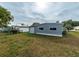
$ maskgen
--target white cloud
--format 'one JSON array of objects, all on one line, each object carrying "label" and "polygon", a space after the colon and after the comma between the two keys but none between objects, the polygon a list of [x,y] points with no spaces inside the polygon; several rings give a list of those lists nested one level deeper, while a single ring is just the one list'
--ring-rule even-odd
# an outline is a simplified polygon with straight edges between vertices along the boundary
[{"label": "white cloud", "polygon": [[[0,3],[0,5],[1,5],[9,10],[10,10],[14,17],[15,18],[13,23],[12,24],[14,23],[15,24],[23,22],[22,23],[24,22],[26,24],[30,24],[34,22],[41,22],[39,23],[46,22],[53,22],[59,20],[61,20],[62,22],[62,20],[71,18],[75,19],[79,19],[79,3],[71,3],[57,2],[51,2],[50,4],[50,2],[46,4],[48,5],[46,9],[45,7],[45,10],[38,11],[35,9],[35,5],[34,2],[32,2],[28,3],[30,2],[22,3],[16,2],[18,3]],[[41,6],[40,3],[39,5]]]}]

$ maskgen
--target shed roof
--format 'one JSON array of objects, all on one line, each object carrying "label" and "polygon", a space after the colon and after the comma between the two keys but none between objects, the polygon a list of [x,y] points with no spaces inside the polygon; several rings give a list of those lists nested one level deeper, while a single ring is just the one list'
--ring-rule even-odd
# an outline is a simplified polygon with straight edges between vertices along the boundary
[{"label": "shed roof", "polygon": [[35,23],[30,26],[28,27],[33,27],[46,24],[52,24],[59,25],[63,25],[63,23],[41,23],[43,24],[37,23]]}]

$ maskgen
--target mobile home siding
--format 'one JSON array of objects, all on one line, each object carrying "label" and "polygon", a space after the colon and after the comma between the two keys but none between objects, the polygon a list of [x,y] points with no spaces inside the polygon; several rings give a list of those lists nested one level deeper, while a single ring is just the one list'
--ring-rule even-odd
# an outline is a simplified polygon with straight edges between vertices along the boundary
[{"label": "mobile home siding", "polygon": [[[40,25],[35,28],[36,34],[43,34],[46,35],[44,34],[49,35],[55,36],[53,35],[58,36],[62,36],[62,33],[63,29],[62,25],[58,24],[51,23],[48,23]],[[56,28],[56,30],[50,30],[50,28]],[[42,30],[38,29],[40,28],[45,28]]]}]

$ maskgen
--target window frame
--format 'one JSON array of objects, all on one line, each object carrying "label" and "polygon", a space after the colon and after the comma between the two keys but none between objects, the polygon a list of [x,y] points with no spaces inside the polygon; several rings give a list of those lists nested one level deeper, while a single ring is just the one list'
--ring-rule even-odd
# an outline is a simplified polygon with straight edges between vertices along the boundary
[{"label": "window frame", "polygon": [[50,30],[56,30],[58,29],[54,27],[50,27]]},{"label": "window frame", "polygon": [[43,27],[39,27],[39,30],[44,30],[44,28]]}]

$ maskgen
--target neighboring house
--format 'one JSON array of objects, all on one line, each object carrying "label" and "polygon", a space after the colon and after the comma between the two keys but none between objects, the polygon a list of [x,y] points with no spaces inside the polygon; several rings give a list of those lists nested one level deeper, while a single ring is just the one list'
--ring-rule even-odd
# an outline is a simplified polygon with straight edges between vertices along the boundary
[{"label": "neighboring house", "polygon": [[69,31],[79,31],[79,26],[75,26],[72,30]]},{"label": "neighboring house", "polygon": [[29,27],[29,32],[32,33],[45,35],[56,36],[62,37],[63,28],[63,24],[61,23],[44,23],[42,24],[36,23],[32,25]]},{"label": "neighboring house", "polygon": [[4,32],[12,30],[11,29],[11,27],[9,26],[7,27],[2,27],[0,28],[0,32]]},{"label": "neighboring house", "polygon": [[0,32],[4,31],[3,30],[3,28],[0,28]]},{"label": "neighboring house", "polygon": [[14,28],[19,29],[20,32],[28,32],[28,27],[26,26],[13,26]]},{"label": "neighboring house", "polygon": [[79,26],[77,26],[73,28],[75,29],[73,30],[78,30],[79,32]]},{"label": "neighboring house", "polygon": [[4,27],[0,28],[0,32],[5,32],[10,31],[14,29],[19,30],[21,32],[28,32],[28,28],[30,27],[24,26],[19,26],[11,25],[13,26]]}]

